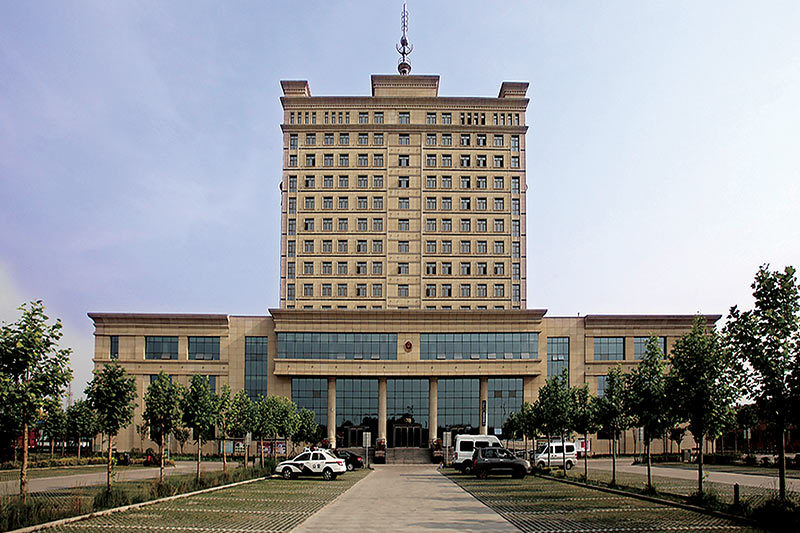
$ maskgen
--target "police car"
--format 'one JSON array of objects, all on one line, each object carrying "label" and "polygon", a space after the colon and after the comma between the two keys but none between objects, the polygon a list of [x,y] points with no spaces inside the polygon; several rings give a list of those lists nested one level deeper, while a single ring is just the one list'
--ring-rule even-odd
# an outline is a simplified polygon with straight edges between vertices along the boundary
[{"label": "police car", "polygon": [[301,475],[314,475],[321,476],[325,481],[334,480],[340,474],[347,471],[344,460],[334,456],[329,450],[315,450],[313,451],[306,451],[289,460],[281,462],[276,466],[275,473],[280,475],[285,479],[294,479]]}]

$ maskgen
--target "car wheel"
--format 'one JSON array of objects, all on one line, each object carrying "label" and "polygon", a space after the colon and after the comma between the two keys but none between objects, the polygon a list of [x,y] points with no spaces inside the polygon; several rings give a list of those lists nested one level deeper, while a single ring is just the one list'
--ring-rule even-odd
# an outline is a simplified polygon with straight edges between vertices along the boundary
[{"label": "car wheel", "polygon": [[354,465],[351,463],[347,463],[346,467],[348,471],[353,471],[354,469]]},{"label": "car wheel", "polygon": [[537,465],[538,468],[542,469],[546,466],[544,462],[539,462]]},{"label": "car wheel", "polygon": [[330,468],[326,468],[323,472],[322,476],[324,480],[329,481],[333,480],[336,476]]},{"label": "car wheel", "polygon": [[286,467],[282,470],[282,475],[283,479],[288,480],[292,479],[294,477],[291,469],[292,468]]},{"label": "car wheel", "polygon": [[480,469],[476,469],[476,476],[480,479],[487,479],[488,477],[488,469],[482,469],[484,468]]},{"label": "car wheel", "polygon": [[465,464],[462,468],[463,473],[468,475],[472,473],[473,470],[471,465],[469,464]]},{"label": "car wheel", "polygon": [[574,463],[570,461],[569,460],[566,464],[566,470],[570,470],[574,467]]},{"label": "car wheel", "polygon": [[518,469],[513,472],[512,473],[512,478],[518,479],[522,479],[525,477],[526,473],[523,469]]}]

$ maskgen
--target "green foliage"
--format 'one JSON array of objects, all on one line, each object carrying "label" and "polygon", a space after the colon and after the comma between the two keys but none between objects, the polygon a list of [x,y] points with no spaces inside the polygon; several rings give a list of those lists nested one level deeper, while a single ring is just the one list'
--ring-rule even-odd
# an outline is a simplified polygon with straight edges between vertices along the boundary
[{"label": "green foliage", "polygon": [[625,407],[626,391],[626,383],[620,364],[610,370],[608,376],[604,395],[598,399],[597,406],[597,422],[600,428],[612,435],[614,439],[618,439],[621,432],[632,427],[632,421]]},{"label": "green foliage", "polygon": [[315,420],[315,415],[313,411],[303,408],[297,413],[297,423],[295,432],[291,436],[291,440],[294,442],[304,442],[310,444],[314,444],[318,441],[319,433],[319,427]]},{"label": "green foliage", "polygon": [[224,384],[214,398],[214,410],[216,414],[215,423],[221,439],[227,439],[231,430],[232,424],[232,405],[231,390],[228,384]]},{"label": "green foliage", "polygon": [[65,439],[67,435],[67,419],[65,411],[62,406],[60,398],[48,398],[44,405],[44,417],[40,427],[43,433],[50,440],[51,445],[56,441],[60,441]]},{"label": "green foliage", "polygon": [[193,430],[195,440],[199,442],[211,438],[216,418],[216,401],[210,390],[208,378],[196,374],[191,377],[189,387],[184,389],[181,396],[182,421],[186,428]]},{"label": "green foliage", "polygon": [[519,439],[522,435],[522,426],[520,414],[519,412],[511,412],[503,423],[502,428],[502,434],[508,439]]},{"label": "green foliage", "polygon": [[113,488],[108,488],[99,492],[94,498],[93,503],[93,509],[94,511],[125,506],[131,504],[130,496],[127,491],[115,487]]},{"label": "green foliage", "polygon": [[634,426],[643,428],[644,438],[647,443],[662,436],[672,424],[665,407],[667,403],[665,366],[663,357],[657,337],[651,336],[647,342],[641,362],[626,377],[627,381],[625,401],[626,407]]},{"label": "green foliage", "polygon": [[759,424],[760,420],[759,411],[757,405],[754,403],[739,406],[736,410],[736,418],[737,426],[741,429],[753,429]]},{"label": "green foliage", "polygon": [[117,363],[105,364],[102,370],[94,372],[94,376],[88,385],[86,392],[87,398],[91,407],[97,414],[97,423],[100,431],[107,435],[116,436],[120,429],[131,423],[133,416],[136,396],[135,379],[128,376],[125,370]]},{"label": "green foliage", "polygon": [[253,432],[253,427],[255,423],[256,413],[255,407],[243,388],[233,396],[230,409],[230,435],[238,438],[242,438],[248,433]]},{"label": "green foliage", "polygon": [[281,396],[276,397],[269,397],[276,399],[273,412],[274,420],[274,425],[276,432],[276,437],[281,436],[288,439],[297,432],[298,420],[298,414],[297,405],[288,398]]},{"label": "green foliage", "polygon": [[253,420],[251,428],[251,432],[254,439],[259,441],[277,436],[277,430],[275,412],[277,411],[279,399],[275,396],[267,397],[260,396],[258,400],[254,405],[253,416]]},{"label": "green foliage", "polygon": [[524,402],[520,410],[516,415],[518,424],[523,435],[531,440],[535,439],[541,429],[541,419],[540,414],[536,407],[528,402]]},{"label": "green foliage", "polygon": [[547,379],[545,385],[539,389],[539,395],[534,408],[539,412],[541,429],[548,435],[563,435],[570,431],[572,423],[571,396],[566,369],[560,376],[553,376]]},{"label": "green foliage", "polygon": [[180,411],[179,407],[180,391],[179,387],[171,382],[165,373],[161,372],[156,380],[149,385],[144,397],[145,405],[143,416],[149,430],[150,438],[160,446],[164,444],[165,440],[180,423]]},{"label": "green foliage", "polygon": [[66,409],[67,427],[67,432],[70,437],[79,441],[95,437],[99,431],[97,415],[87,400],[76,400]]},{"label": "green foliage", "polygon": [[599,429],[598,416],[598,398],[590,393],[587,383],[580,386],[572,387],[570,391],[571,413],[571,427],[578,433],[583,435],[594,433]]}]

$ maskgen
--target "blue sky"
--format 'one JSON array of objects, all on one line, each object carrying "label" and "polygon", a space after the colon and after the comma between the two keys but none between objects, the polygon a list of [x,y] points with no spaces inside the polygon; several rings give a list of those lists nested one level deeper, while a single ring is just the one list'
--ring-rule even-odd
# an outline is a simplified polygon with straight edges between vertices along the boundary
[{"label": "blue sky", "polygon": [[[278,304],[280,138],[280,79],[309,79],[312,95],[369,94],[369,74],[395,72],[400,1],[206,2],[162,2],[0,2],[0,320],[14,320],[20,302],[40,297],[65,322],[79,394],[90,375],[93,340],[88,311],[262,313]],[[441,74],[440,95],[495,96],[502,80],[529,80],[528,185],[528,306],[548,308],[550,316],[601,313],[725,313],[732,304],[750,305],[749,285],[760,263],[800,265],[800,42],[798,2],[638,2],[427,2],[409,1],[413,72]]]}]

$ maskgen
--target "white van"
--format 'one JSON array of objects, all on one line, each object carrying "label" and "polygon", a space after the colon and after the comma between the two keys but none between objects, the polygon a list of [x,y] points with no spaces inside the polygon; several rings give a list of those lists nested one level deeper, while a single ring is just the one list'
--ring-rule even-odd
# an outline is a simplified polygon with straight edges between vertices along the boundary
[{"label": "white van", "polygon": [[453,460],[453,467],[467,474],[472,473],[473,464],[472,459],[475,448],[497,447],[501,449],[502,445],[498,437],[491,435],[456,435],[455,440]]},{"label": "white van", "polygon": [[548,445],[549,449],[550,459],[549,463],[551,467],[563,467],[567,470],[572,469],[577,462],[577,452],[575,442],[567,442],[562,446],[562,441],[558,441],[544,442],[540,442],[535,453],[535,457],[531,462],[540,468],[548,467]]}]

